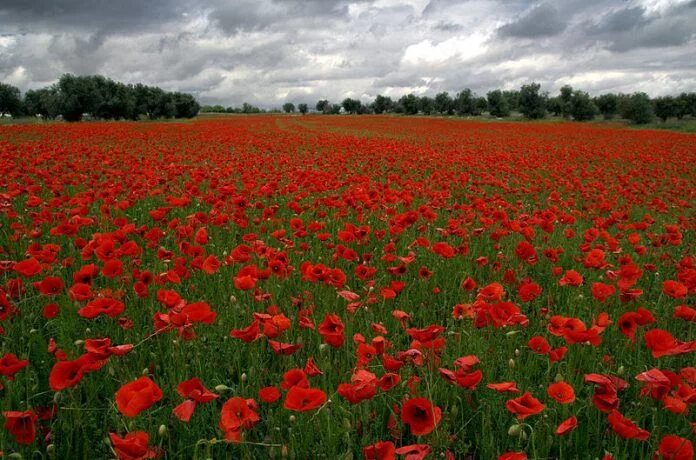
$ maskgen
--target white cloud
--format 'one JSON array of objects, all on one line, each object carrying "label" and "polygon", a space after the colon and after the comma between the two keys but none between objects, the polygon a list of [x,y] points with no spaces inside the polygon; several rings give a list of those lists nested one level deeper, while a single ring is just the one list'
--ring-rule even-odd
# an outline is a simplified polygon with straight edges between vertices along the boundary
[{"label": "white cloud", "polygon": [[[181,0],[150,0],[146,9],[139,0],[124,0],[107,15],[90,0],[73,0],[61,15],[49,15],[51,0],[2,0],[0,10],[0,78],[25,90],[52,84],[61,73],[101,73],[118,80],[159,85],[167,89],[194,92],[203,102],[237,106],[246,101],[265,106],[278,106],[286,99],[314,104],[321,97],[337,102],[348,96],[368,100],[380,93],[395,97],[412,92],[416,94],[455,93],[467,86],[481,95],[494,88],[514,88],[533,80],[541,82],[544,90],[554,92],[565,83],[593,92],[642,90],[656,95],[694,89],[696,76],[696,37],[687,25],[696,23],[696,7],[684,0],[566,0],[541,9],[537,0],[237,0],[233,8],[223,0],[201,0],[193,6]],[[552,18],[554,27],[524,27],[538,18]]]}]

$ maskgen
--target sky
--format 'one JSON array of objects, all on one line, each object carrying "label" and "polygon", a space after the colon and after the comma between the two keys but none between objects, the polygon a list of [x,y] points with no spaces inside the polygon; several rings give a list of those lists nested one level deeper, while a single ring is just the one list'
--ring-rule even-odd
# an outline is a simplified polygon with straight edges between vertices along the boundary
[{"label": "sky", "polygon": [[263,107],[277,107],[288,101],[313,105],[319,98],[339,102],[347,96],[370,102],[378,93],[396,98],[404,94],[433,95],[444,90],[453,94],[467,87],[481,95],[495,88],[512,89],[534,80],[553,95],[565,84],[591,93],[644,91],[653,96],[696,90],[696,0],[565,0],[545,1],[511,0],[201,0],[0,0],[0,80],[26,90],[51,85],[62,73],[101,74],[126,83],[144,83],[194,94],[202,104],[241,105],[244,101]]}]

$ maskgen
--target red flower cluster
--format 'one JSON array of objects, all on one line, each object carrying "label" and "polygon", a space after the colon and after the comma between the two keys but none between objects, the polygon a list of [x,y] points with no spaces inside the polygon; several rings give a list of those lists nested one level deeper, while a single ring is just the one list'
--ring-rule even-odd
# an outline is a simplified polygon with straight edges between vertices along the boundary
[{"label": "red flower cluster", "polygon": [[620,129],[593,125],[503,123],[393,117],[298,117],[258,116],[195,120],[189,123],[91,123],[1,127],[0,138],[0,370],[4,407],[4,453],[65,458],[117,456],[127,460],[200,456],[199,447],[212,457],[340,457],[348,452],[369,459],[583,457],[630,458],[693,460],[696,370],[693,366],[696,281],[694,197],[696,146],[693,135]]}]

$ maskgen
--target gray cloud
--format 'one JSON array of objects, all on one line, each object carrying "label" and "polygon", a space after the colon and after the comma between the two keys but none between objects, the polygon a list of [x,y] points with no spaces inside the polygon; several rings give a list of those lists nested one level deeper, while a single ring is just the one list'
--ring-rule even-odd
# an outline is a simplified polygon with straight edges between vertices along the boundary
[{"label": "gray cloud", "polygon": [[237,106],[246,101],[268,107],[278,106],[287,100],[312,103],[323,97],[337,102],[347,96],[369,99],[380,93],[396,96],[406,93],[431,94],[470,87],[481,95],[496,87],[513,88],[534,79],[552,93],[565,83],[593,92],[642,90],[656,95],[696,89],[695,0],[566,0],[552,3],[521,0],[236,0],[202,0],[192,7],[182,0],[3,0],[0,4],[0,78],[25,90],[51,84],[61,73],[104,74],[121,81],[154,84],[168,89],[194,92],[203,102]]},{"label": "gray cloud", "polygon": [[506,37],[533,38],[554,36],[562,32],[566,26],[564,19],[556,8],[552,4],[543,3],[534,7],[529,11],[504,26],[500,27],[499,32],[501,36]]}]

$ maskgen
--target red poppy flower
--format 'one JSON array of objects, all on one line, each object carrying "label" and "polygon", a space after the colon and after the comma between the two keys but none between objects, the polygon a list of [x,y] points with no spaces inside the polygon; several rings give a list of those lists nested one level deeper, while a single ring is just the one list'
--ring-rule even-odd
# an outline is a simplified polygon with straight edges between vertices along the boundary
[{"label": "red poppy flower", "polygon": [[117,300],[109,298],[98,298],[78,310],[78,314],[83,317],[89,319],[93,319],[102,314],[115,318],[119,316],[125,309],[125,305],[121,302]]},{"label": "red poppy flower", "polygon": [[163,395],[161,390],[152,380],[145,376],[143,376],[132,382],[125,384],[116,392],[115,397],[117,408],[124,415],[128,417],[135,417],[141,412],[147,409],[161,399]]},{"label": "red poppy flower", "polygon": [[6,353],[0,360],[0,374],[8,378],[8,380],[14,380],[14,375],[29,364],[29,360],[19,360],[15,355],[11,353]]},{"label": "red poppy flower", "polygon": [[232,442],[241,442],[241,433],[243,429],[251,429],[260,419],[259,415],[255,412],[256,406],[253,400],[249,400],[239,397],[234,397],[225,402],[221,411],[219,426],[224,433],[225,440]]},{"label": "red poppy flower", "polygon": [[301,412],[309,411],[317,408],[323,405],[326,401],[326,393],[319,389],[305,388],[294,386],[287,392],[284,404],[284,408],[289,410]]},{"label": "red poppy flower", "polygon": [[527,460],[528,458],[526,454],[522,452],[508,452],[503,454],[498,457],[498,460]]},{"label": "red poppy flower", "polygon": [[690,307],[686,305],[681,305],[676,307],[675,306],[674,314],[674,318],[678,318],[687,321],[692,322],[696,322],[696,309]]},{"label": "red poppy flower", "polygon": [[544,337],[540,336],[534,336],[528,341],[528,345],[531,350],[536,353],[541,354],[547,354],[551,351],[551,347],[548,342]]},{"label": "red poppy flower", "polygon": [[432,453],[432,447],[426,444],[414,444],[400,447],[395,450],[395,453],[399,455],[404,456],[404,460],[422,460]]},{"label": "red poppy flower", "polygon": [[47,305],[43,308],[42,314],[44,318],[50,320],[56,318],[60,311],[59,305],[52,303]]},{"label": "red poppy flower", "polygon": [[666,280],[663,284],[663,292],[670,297],[676,299],[684,298],[688,293],[688,288],[683,284],[679,282],[672,280]]},{"label": "red poppy flower", "polygon": [[15,263],[13,268],[15,272],[16,272],[22,276],[28,278],[32,277],[38,274],[42,271],[41,265],[37,259],[32,257],[32,258],[19,262]]},{"label": "red poppy flower", "polygon": [[576,287],[581,285],[584,280],[581,274],[574,270],[567,270],[564,275],[559,281],[558,284],[561,286],[571,286]]},{"label": "red poppy flower", "polygon": [[5,419],[4,427],[14,436],[16,441],[21,444],[32,444],[36,436],[36,431],[35,424],[38,419],[38,415],[32,410],[28,410],[26,411],[9,411],[3,412]]},{"label": "red poppy flower", "polygon": [[523,420],[528,417],[539,413],[543,411],[545,407],[540,401],[532,396],[530,392],[525,392],[522,396],[507,401],[506,406],[507,410],[515,415],[519,420]]},{"label": "red poppy flower", "polygon": [[340,318],[334,314],[326,314],[325,318],[319,327],[318,331],[322,336],[326,343],[335,348],[339,348],[344,344],[345,337],[343,332],[345,328]]},{"label": "red poppy flower", "polygon": [[591,285],[591,292],[593,297],[600,302],[603,303],[616,292],[616,288],[612,285],[596,282]]},{"label": "red poppy flower", "polygon": [[628,439],[635,439],[643,441],[647,440],[650,434],[649,432],[638,427],[634,422],[620,414],[617,410],[614,410],[609,414],[608,419],[609,423],[613,431],[623,438]]},{"label": "red poppy flower", "polygon": [[48,296],[54,296],[60,294],[64,288],[64,284],[62,279],[58,277],[50,277],[50,276],[43,279],[42,281],[33,283],[34,287],[38,290],[41,295]]},{"label": "red poppy flower", "polygon": [[532,282],[526,282],[521,285],[518,290],[518,296],[522,302],[530,302],[534,300],[540,296],[542,292],[542,288],[536,283]]},{"label": "red poppy flower", "polygon": [[665,435],[662,439],[659,445],[659,449],[658,449],[661,460],[694,460],[694,450],[692,442],[690,440],[674,435]]},{"label": "red poppy flower", "polygon": [[555,435],[561,436],[569,433],[577,428],[577,419],[574,415],[560,423],[555,431]]},{"label": "red poppy flower", "polygon": [[101,362],[88,353],[75,360],[58,361],[54,365],[49,376],[49,385],[53,391],[58,391],[75,386],[81,381],[85,374],[101,366]]},{"label": "red poppy flower", "polygon": [[410,427],[411,433],[415,435],[426,435],[433,431],[440,421],[442,416],[440,408],[432,404],[428,399],[421,397],[408,399],[402,406],[401,411],[401,420]]},{"label": "red poppy flower", "polygon": [[396,449],[394,445],[391,441],[381,442],[381,441],[374,444],[363,448],[363,455],[365,460],[396,460]]},{"label": "red poppy flower", "polygon": [[277,387],[272,386],[268,387],[264,387],[259,390],[259,399],[265,402],[270,404],[275,402],[280,399],[281,395],[280,389],[279,391]]},{"label": "red poppy flower", "polygon": [[494,390],[501,393],[505,392],[516,393],[520,391],[516,386],[516,382],[501,382],[499,383],[492,383],[485,385],[490,389]]},{"label": "red poppy flower", "polygon": [[547,392],[549,396],[557,402],[561,404],[567,404],[572,403],[575,399],[575,393],[572,386],[564,382],[557,382],[552,384],[547,388]]},{"label": "red poppy flower", "polygon": [[148,446],[149,438],[148,432],[140,431],[133,431],[120,438],[116,433],[109,433],[112,446],[117,455],[120,460],[142,460],[156,458],[158,454],[157,450]]},{"label": "red poppy flower", "polygon": [[696,340],[687,342],[683,342],[679,341],[668,332],[661,329],[652,329],[645,334],[645,340],[647,348],[650,349],[654,358],[658,358],[664,356],[673,356],[692,352],[696,350]]},{"label": "red poppy flower", "polygon": [[198,378],[195,377],[181,383],[177,387],[177,393],[181,396],[188,399],[174,408],[174,414],[181,420],[185,422],[189,421],[195,409],[196,405],[206,403],[218,398],[218,395],[209,391]]}]

